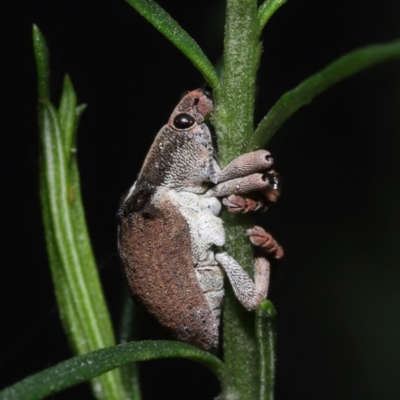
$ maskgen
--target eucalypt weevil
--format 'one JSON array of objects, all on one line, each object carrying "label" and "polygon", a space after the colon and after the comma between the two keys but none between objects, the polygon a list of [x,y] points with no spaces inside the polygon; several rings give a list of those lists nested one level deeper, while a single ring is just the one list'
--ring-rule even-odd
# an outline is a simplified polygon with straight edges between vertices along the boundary
[{"label": "eucalypt weevil", "polygon": [[254,282],[234,259],[222,249],[225,242],[223,223],[219,216],[222,206],[219,198],[224,198],[222,202],[230,212],[241,212],[265,210],[268,204],[275,201],[279,194],[279,175],[272,169],[273,159],[268,151],[260,150],[241,155],[222,170],[216,161],[210,132],[203,118],[213,110],[213,103],[209,91],[198,89],[185,95],[174,110],[168,122],[156,136],[137,179],[119,210],[119,251],[130,292],[139,303],[178,339],[207,350],[214,350],[218,344],[218,328],[224,291],[223,280],[225,272],[239,301],[249,310],[254,310],[267,295],[269,280],[269,262],[267,257],[276,259],[283,256],[283,250],[271,236],[258,226],[248,230],[247,234],[254,245],[258,247],[254,265]]}]

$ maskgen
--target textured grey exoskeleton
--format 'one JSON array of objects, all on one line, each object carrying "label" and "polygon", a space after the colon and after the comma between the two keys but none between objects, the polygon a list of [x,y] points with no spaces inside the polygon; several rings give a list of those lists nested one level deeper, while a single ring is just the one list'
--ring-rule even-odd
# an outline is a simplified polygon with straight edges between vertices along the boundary
[{"label": "textured grey exoskeleton", "polygon": [[265,257],[280,258],[284,251],[269,234],[258,226],[246,232],[252,243],[260,248],[254,264],[254,282],[234,259],[223,250],[225,239],[223,223],[219,216],[222,208],[220,197],[230,212],[243,212],[266,209],[268,203],[277,200],[279,177],[272,169],[273,159],[268,151],[260,150],[239,156],[222,170],[215,159],[209,128],[204,122],[204,117],[212,111],[213,105],[210,95],[206,90],[198,89],[187,94],[176,107],[167,123],[157,135],[145,160],[137,180],[129,192],[119,212],[119,250],[131,295],[153,316],[178,339],[208,350],[214,350],[218,344],[218,329],[222,301],[224,294],[223,279],[226,274],[239,301],[249,310],[254,310],[267,295],[269,280],[269,260]]}]

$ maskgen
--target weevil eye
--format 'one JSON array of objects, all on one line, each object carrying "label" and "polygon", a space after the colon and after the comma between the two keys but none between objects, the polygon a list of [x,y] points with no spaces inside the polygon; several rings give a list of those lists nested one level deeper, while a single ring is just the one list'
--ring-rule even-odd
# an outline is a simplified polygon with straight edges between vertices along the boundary
[{"label": "weevil eye", "polygon": [[174,127],[178,129],[187,129],[191,127],[195,124],[195,120],[191,115],[183,113],[178,115],[174,118],[173,123]]}]

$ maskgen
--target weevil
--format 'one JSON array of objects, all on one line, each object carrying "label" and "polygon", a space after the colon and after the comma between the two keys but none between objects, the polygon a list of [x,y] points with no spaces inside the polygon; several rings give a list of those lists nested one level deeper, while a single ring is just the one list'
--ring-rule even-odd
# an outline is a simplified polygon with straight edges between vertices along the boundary
[{"label": "weevil", "polygon": [[276,201],[279,194],[279,176],[273,169],[273,159],[268,151],[260,150],[240,155],[222,170],[217,162],[210,132],[204,120],[214,107],[211,95],[207,90],[197,89],[186,94],[175,108],[167,123],[158,133],[149,151],[136,181],[130,190],[119,211],[119,238],[118,245],[125,275],[132,297],[146,308],[149,313],[177,339],[210,351],[216,350],[218,343],[218,329],[224,290],[224,275],[226,274],[236,296],[246,309],[253,311],[266,296],[268,292],[270,264],[268,258],[279,258],[283,256],[283,249],[263,228],[255,227],[247,231],[250,241],[258,248],[254,264],[254,282],[232,257],[223,250],[225,235],[221,214],[222,202],[232,213],[265,210],[269,203]]}]

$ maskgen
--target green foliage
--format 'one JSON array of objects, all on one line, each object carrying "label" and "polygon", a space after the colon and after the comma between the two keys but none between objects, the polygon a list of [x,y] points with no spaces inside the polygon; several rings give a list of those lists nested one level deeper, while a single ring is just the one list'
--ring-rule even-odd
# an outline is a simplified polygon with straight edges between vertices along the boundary
[{"label": "green foliage", "polygon": [[179,357],[193,360],[210,369],[220,380],[224,380],[224,365],[219,359],[210,354],[183,343],[166,341],[158,341],[146,342],[133,342],[90,352],[60,363],[50,368],[31,376],[0,392],[0,400],[33,400],[42,399],[52,394],[74,385],[84,382],[94,377],[121,366],[136,361],[145,361],[163,358]]},{"label": "green foliage", "polygon": [[398,40],[391,43],[364,47],[351,52],[339,58],[320,71],[303,81],[298,86],[282,95],[281,97],[261,121],[248,144],[244,147],[243,151],[248,151],[257,148],[263,148],[272,137],[287,119],[301,107],[308,104],[318,95],[335,84],[355,74],[380,63],[388,61],[392,59],[400,58],[400,41]]},{"label": "green foliage", "polygon": [[[77,99],[70,78],[65,78],[63,92],[58,110],[50,103],[48,50],[44,38],[35,26],[33,36],[38,73],[38,86],[40,107],[41,161],[40,183],[43,215],[48,252],[59,309],[67,336],[75,353],[80,355],[30,377],[0,392],[0,399],[39,399],[76,384],[91,379],[95,395],[99,398],[116,399],[128,397],[139,400],[140,394],[136,365],[131,362],[170,357],[182,357],[201,363],[212,371],[220,380],[222,388],[221,400],[231,398],[272,400],[275,369],[275,309],[271,302],[264,300],[255,314],[244,311],[228,287],[224,309],[224,363],[207,353],[182,343],[162,341],[156,342],[133,342],[116,346],[107,308],[103,296],[87,231],[81,198],[77,162],[74,149],[78,121],[84,107],[77,105]],[[126,0],[132,6],[182,52],[195,66],[214,90],[216,107],[211,120],[216,128],[221,161],[224,165],[241,153],[263,147],[285,121],[297,110],[334,84],[371,66],[400,56],[400,42],[366,47],[345,55],[282,96],[262,120],[254,133],[253,118],[256,75],[260,61],[261,48],[259,36],[264,26],[286,0],[267,0],[258,8],[256,0],[227,0],[222,79],[218,79],[215,69],[197,44],[165,10],[151,0]],[[250,216],[225,214],[224,218],[227,235],[227,249],[250,273],[252,269],[252,256],[250,247],[242,232],[253,223]],[[132,313],[128,306],[123,318],[122,343],[131,340]],[[124,365],[122,377],[116,368]]]},{"label": "green foliage", "polygon": [[268,21],[272,16],[282,5],[286,3],[287,0],[265,0],[261,5],[258,10],[258,16],[260,33]]},{"label": "green foliage", "polygon": [[214,88],[218,86],[218,79],[217,74],[212,64],[202,50],[194,40],[186,31],[182,29],[178,23],[162,8],[158,4],[151,0],[125,0],[158,30],[185,55],[201,73],[208,84]]},{"label": "green foliage", "polygon": [[[115,344],[115,340],[107,307],[103,295],[87,230],[81,198],[77,162],[75,154],[75,134],[79,118],[85,106],[77,106],[77,99],[70,79],[66,77],[58,112],[50,102],[48,49],[45,40],[38,28],[34,26],[33,31],[34,48],[38,68],[39,96],[40,107],[39,112],[39,120],[41,140],[40,186],[44,224],[51,271],[61,318],[70,343],[76,355]],[[124,395],[119,371],[116,370],[92,381],[93,391],[98,399],[123,399]]]},{"label": "green foliage", "polygon": [[256,336],[259,358],[259,365],[258,369],[259,377],[258,381],[259,387],[259,399],[272,399],[274,387],[273,386],[275,375],[276,353],[276,331],[275,327],[276,313],[274,305],[268,300],[264,300],[260,305],[256,312],[256,321],[255,326]]},{"label": "green foliage", "polygon": [[[120,334],[119,343],[124,344],[137,339],[137,330],[138,326],[137,321],[137,307],[132,300],[127,290],[125,292],[125,300],[121,318]],[[122,365],[120,369],[122,380],[127,397],[131,400],[141,400],[140,380],[138,366],[136,362],[132,362],[127,364]]]}]

